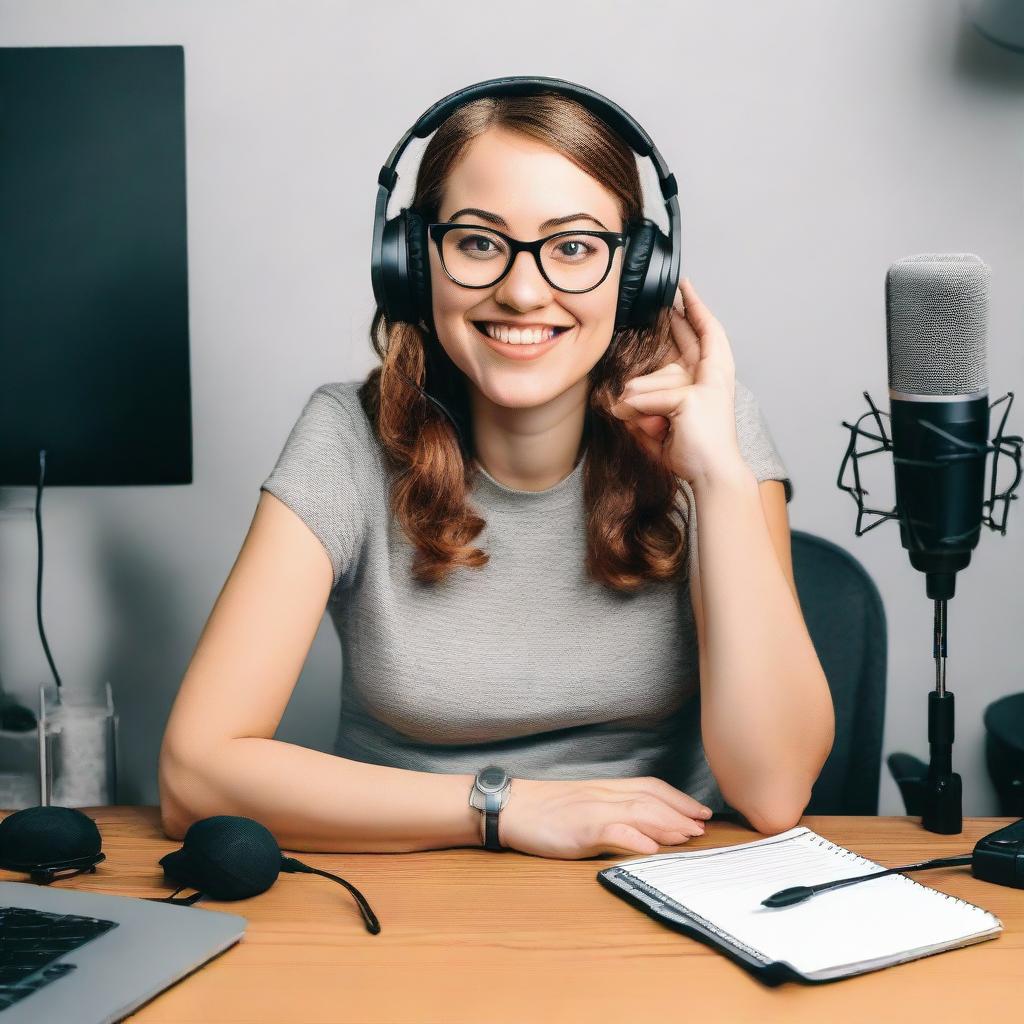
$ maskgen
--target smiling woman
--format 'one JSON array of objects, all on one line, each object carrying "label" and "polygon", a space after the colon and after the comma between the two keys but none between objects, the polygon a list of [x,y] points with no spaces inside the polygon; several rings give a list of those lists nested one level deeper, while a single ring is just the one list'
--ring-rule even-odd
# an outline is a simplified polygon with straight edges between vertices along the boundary
[{"label": "smiling woman", "polygon": [[[619,136],[582,104],[560,94],[479,98],[457,108],[434,132],[420,163],[412,205],[429,226],[428,314],[419,325],[389,321],[379,308],[370,332],[383,366],[370,374],[360,396],[397,474],[393,513],[417,551],[411,571],[423,582],[440,582],[458,566],[481,567],[489,556],[472,542],[484,526],[478,512],[465,501],[466,485],[480,470],[513,489],[537,492],[564,480],[583,456],[589,511],[588,572],[593,579],[627,594],[652,581],[672,579],[685,569],[685,539],[678,516],[680,481],[650,459],[609,409],[627,379],[656,369],[672,346],[667,308],[650,328],[615,327],[625,236],[645,212],[635,154]],[[423,385],[468,426],[469,450],[462,450],[449,422],[409,386],[406,377]]]},{"label": "smiling woman", "polygon": [[[360,570],[348,559],[337,571],[371,573],[342,603],[355,605],[355,619],[346,614],[347,711],[340,724],[337,752],[435,772],[482,766],[490,749],[527,775],[655,773],[685,783],[686,791],[724,807],[701,750],[697,690],[698,649],[686,569],[695,570],[697,531],[691,491],[610,411],[626,382],[651,374],[678,352],[666,308],[648,328],[615,325],[625,240],[645,210],[636,157],[624,141],[588,109],[565,95],[486,97],[464,104],[442,122],[424,150],[412,199],[428,233],[425,315],[419,325],[389,320],[379,308],[370,331],[383,365],[360,387],[340,385],[311,406],[308,416],[323,416],[324,442],[348,428],[331,410],[343,404],[365,446],[353,457],[361,464],[377,451],[383,468],[358,483],[336,483],[356,494],[389,494],[369,519]],[[788,476],[750,390],[737,383],[732,444],[721,447],[722,464],[737,446],[758,480],[782,480],[790,498]],[[409,386],[406,378],[426,386],[467,423],[468,451],[461,446],[450,422]],[[386,548],[375,539],[389,508],[408,543]],[[391,565],[390,582],[382,584],[377,566]],[[428,588],[397,582],[407,574]],[[689,738],[669,742],[673,729]]]},{"label": "smiling woman", "polygon": [[[624,139],[574,98],[555,92],[473,98],[443,118],[425,149],[413,192],[425,248],[407,253],[422,301],[419,321],[376,310],[370,338],[382,362],[365,380],[323,384],[312,393],[265,482],[252,533],[211,622],[232,622],[261,668],[239,676],[229,701],[230,644],[215,666],[198,653],[161,756],[167,793],[199,792],[180,802],[223,811],[268,806],[301,849],[413,850],[464,844],[478,812],[467,801],[479,770],[496,763],[513,779],[500,815],[481,817],[477,841],[555,858],[650,851],[700,835],[705,810],[739,809],[758,828],[786,827],[822,749],[821,687],[788,578],[787,473],[754,396],[732,373],[727,340],[691,288],[694,326],[665,307],[645,327],[621,321],[623,267],[632,242],[647,238],[636,156]],[[342,708],[331,762],[270,741],[322,612],[324,598],[343,647]],[[227,714],[235,716],[234,738],[186,756],[190,738]],[[751,678],[752,652],[773,644],[775,679]],[[698,512],[706,499],[700,543],[712,567],[697,565]],[[790,652],[801,671],[793,684],[779,682]],[[747,651],[747,663],[726,663],[736,682],[723,679],[722,657]],[[327,807],[306,796],[302,816],[293,804],[313,784]],[[742,556],[749,557],[752,575],[722,567]],[[257,631],[242,613],[254,605],[265,609]],[[220,623],[204,641],[206,653],[228,629]],[[705,755],[705,737],[714,744],[715,773]],[[756,503],[758,480],[765,490],[765,515]],[[734,551],[715,520],[736,534]],[[786,707],[785,728],[768,716]]]}]

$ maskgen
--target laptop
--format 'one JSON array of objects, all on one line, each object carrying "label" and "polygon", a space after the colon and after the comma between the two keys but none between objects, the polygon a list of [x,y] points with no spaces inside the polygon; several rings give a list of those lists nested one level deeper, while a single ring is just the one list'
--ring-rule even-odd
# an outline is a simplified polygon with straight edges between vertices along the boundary
[{"label": "laptop", "polygon": [[248,919],[231,913],[22,882],[0,882],[0,1024],[37,1024],[41,1021],[73,1021],[77,1024],[103,1024],[119,1021],[186,975],[228,949],[243,936]]}]

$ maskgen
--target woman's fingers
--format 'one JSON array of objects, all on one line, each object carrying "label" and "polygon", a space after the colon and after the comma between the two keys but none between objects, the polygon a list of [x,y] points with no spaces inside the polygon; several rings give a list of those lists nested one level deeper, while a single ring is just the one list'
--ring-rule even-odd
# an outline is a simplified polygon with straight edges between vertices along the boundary
[{"label": "woman's fingers", "polygon": [[679,305],[674,305],[670,319],[671,329],[676,346],[680,354],[680,360],[683,366],[692,374],[693,369],[701,358],[701,348],[699,338],[694,328],[689,321],[683,307]]},{"label": "woman's fingers", "polygon": [[[658,847],[682,845],[691,839],[704,834],[703,829],[693,822],[681,827],[676,823],[665,824],[664,816],[651,804],[616,801],[617,807],[611,808],[612,816],[599,830],[599,841],[613,841],[618,845],[632,845],[632,837],[641,836],[647,844],[642,852],[657,852]],[[642,848],[639,843],[636,848]]]},{"label": "woman's fingers", "polygon": [[[686,306],[686,316],[697,335],[701,352],[699,368],[706,371],[711,368],[721,371],[728,377],[734,370],[734,359],[729,340],[722,325],[701,300],[689,280],[684,278],[680,285]],[[677,315],[673,313],[673,319],[678,319]]]},{"label": "woman's fingers", "polygon": [[666,804],[652,797],[643,796],[631,798],[612,798],[606,801],[603,810],[610,820],[629,824],[662,845],[677,845],[704,834],[703,824],[687,816],[681,815]]},{"label": "woman's fingers", "polygon": [[635,419],[639,416],[648,415],[659,415],[667,417],[679,408],[687,390],[692,385],[677,385],[639,392],[635,391],[626,395],[621,401],[631,412],[623,418],[630,419]]},{"label": "woman's fingers", "polygon": [[608,786],[615,791],[629,795],[641,793],[656,797],[687,817],[698,820],[705,820],[703,813],[705,806],[692,797],[661,779],[654,776],[645,777],[606,779],[599,780],[599,784]]},{"label": "woman's fingers", "polygon": [[680,282],[680,291],[682,295],[686,316],[699,336],[715,329],[722,330],[721,325],[708,308],[702,301],[688,278],[684,277]]},{"label": "woman's fingers", "polygon": [[692,836],[702,834],[705,827],[692,816],[681,813],[660,799],[645,794],[632,800],[629,807],[632,823],[644,829],[649,828],[675,833],[682,833]]},{"label": "woman's fingers", "polygon": [[664,824],[669,825],[676,823],[686,826],[695,823],[704,824],[706,819],[698,812],[682,811],[676,806],[656,795],[644,792],[615,792],[603,798],[606,802],[619,804],[624,803],[655,808]]},{"label": "woman's fingers", "polygon": [[623,822],[608,822],[600,829],[596,838],[596,847],[599,851],[625,855],[636,854],[653,854],[658,852],[659,844],[632,826]]},{"label": "woman's fingers", "polygon": [[671,387],[679,387],[690,383],[690,376],[687,370],[677,362],[669,362],[657,370],[645,375],[633,378],[626,382],[619,397],[623,398]]}]

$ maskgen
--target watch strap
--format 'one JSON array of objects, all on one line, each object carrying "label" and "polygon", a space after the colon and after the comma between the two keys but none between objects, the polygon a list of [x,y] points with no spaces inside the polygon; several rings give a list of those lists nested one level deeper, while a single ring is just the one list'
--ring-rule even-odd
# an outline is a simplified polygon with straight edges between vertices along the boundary
[{"label": "watch strap", "polygon": [[505,784],[498,792],[484,792],[474,786],[474,791],[471,797],[471,803],[475,803],[474,796],[482,800],[482,806],[477,805],[481,813],[482,821],[483,843],[485,850],[500,851],[505,849],[499,838],[499,813],[508,801],[511,787],[511,778]]},{"label": "watch strap", "polygon": [[494,851],[503,850],[499,840],[499,814],[502,802],[500,794],[486,794],[484,814],[485,820],[485,848]]}]

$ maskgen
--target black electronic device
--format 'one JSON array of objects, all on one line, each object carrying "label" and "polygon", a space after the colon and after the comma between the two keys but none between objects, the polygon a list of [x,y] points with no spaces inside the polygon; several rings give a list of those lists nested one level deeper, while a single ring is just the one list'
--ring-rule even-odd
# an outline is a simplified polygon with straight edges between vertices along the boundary
[{"label": "black electronic device", "polygon": [[974,848],[972,863],[972,874],[980,879],[1002,885],[1024,889],[1024,818],[1017,821],[982,838]]},{"label": "black electronic device", "polygon": [[45,485],[84,487],[189,484],[194,479],[188,318],[184,49],[182,45],[134,46],[0,46],[0,486],[34,486],[39,478],[40,450],[46,450]]},{"label": "black electronic device", "polygon": [[[952,834],[962,831],[962,792],[960,775],[952,770],[954,727],[954,694],[946,689],[947,603],[954,596],[956,573],[967,567],[983,525],[1006,534],[1006,511],[1022,478],[1021,453],[1024,438],[1003,433],[1014,392],[989,403],[987,364],[989,266],[971,252],[912,255],[891,265],[886,275],[885,292],[890,413],[881,412],[864,391],[870,409],[853,424],[842,422],[851,433],[836,485],[851,494],[859,507],[855,530],[857,537],[890,518],[899,521],[901,542],[914,568],[925,574],[927,595],[934,603],[933,648],[935,688],[928,696],[928,730],[930,761],[926,777],[900,779],[900,785],[920,795],[922,826],[935,833]],[[859,460],[881,452],[892,452],[897,502],[892,510],[865,507]],[[997,482],[1000,455],[1008,457],[1015,470],[1013,481],[1000,493]],[[989,412],[1008,399],[993,442],[989,442]],[[987,454],[994,453],[989,496],[984,497]],[[873,449],[857,450],[859,437],[879,443]],[[871,415],[877,432],[860,426]],[[853,483],[843,482],[848,466],[852,467]],[[891,436],[885,431],[883,416],[891,420]],[[862,528],[865,513],[878,517]],[[996,505],[1002,501],[1002,518],[996,519]]]}]

